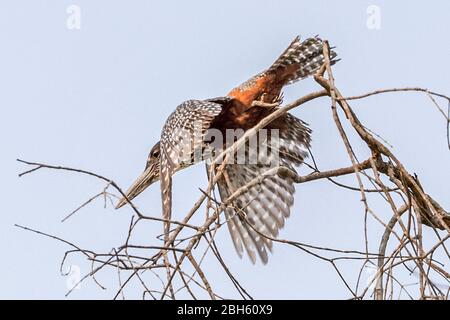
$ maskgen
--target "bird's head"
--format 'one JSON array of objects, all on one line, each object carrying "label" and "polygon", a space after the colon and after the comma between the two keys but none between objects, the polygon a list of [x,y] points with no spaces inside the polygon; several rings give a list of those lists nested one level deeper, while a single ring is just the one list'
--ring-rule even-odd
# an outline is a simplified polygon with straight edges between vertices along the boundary
[{"label": "bird's head", "polygon": [[160,179],[160,144],[158,141],[153,147],[150,152],[148,156],[144,172],[138,177],[125,194],[127,198],[122,197],[116,206],[116,210],[117,209],[128,203],[127,200],[132,200],[143,191],[152,184]]}]

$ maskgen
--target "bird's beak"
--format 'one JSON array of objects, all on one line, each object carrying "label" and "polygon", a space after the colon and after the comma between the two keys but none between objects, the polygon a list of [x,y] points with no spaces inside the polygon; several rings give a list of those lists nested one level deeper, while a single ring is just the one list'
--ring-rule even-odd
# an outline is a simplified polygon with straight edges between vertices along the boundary
[{"label": "bird's beak", "polygon": [[157,174],[153,166],[149,166],[135,181],[127,191],[125,194],[126,197],[122,197],[116,206],[116,209],[119,209],[137,196],[149,186],[158,180],[159,172]]}]

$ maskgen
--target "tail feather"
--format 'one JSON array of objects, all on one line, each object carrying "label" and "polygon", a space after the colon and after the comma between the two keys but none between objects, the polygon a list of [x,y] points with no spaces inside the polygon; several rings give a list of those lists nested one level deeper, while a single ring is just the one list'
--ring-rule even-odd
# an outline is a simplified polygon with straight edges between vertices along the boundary
[{"label": "tail feather", "polygon": [[[302,42],[300,42],[300,38],[296,37],[289,46],[279,57],[266,72],[277,74],[276,78],[280,81],[282,86],[288,84],[290,84],[314,74],[323,64],[325,60],[323,53],[323,41],[319,37],[309,38]],[[330,50],[330,56],[331,64],[336,63],[335,57],[338,55],[332,50]]]}]

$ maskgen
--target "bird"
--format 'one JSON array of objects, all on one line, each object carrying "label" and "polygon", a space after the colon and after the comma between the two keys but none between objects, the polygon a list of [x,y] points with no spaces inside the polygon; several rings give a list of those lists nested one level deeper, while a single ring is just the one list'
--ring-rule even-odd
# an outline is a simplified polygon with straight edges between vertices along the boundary
[{"label": "bird", "polygon": [[[205,152],[212,144],[210,133],[216,131],[226,136],[227,130],[238,130],[246,132],[278,108],[283,99],[282,88],[314,74],[323,66],[325,59],[323,52],[324,41],[318,36],[312,37],[302,41],[298,35],[268,69],[257,74],[233,89],[226,96],[202,100],[188,100],[180,104],[168,118],[163,126],[160,139],[150,150],[144,170],[125,193],[116,206],[117,209],[125,205],[154,183],[160,180],[163,214],[163,218],[169,220],[171,216],[172,196],[172,177],[176,172],[199,162],[205,158],[197,155],[208,154],[213,157],[213,152]],[[230,235],[238,256],[242,258],[245,251],[254,265],[258,256],[264,265],[268,263],[268,252],[272,251],[273,244],[271,239],[277,237],[290,213],[294,200],[295,187],[292,177],[274,174],[247,188],[250,181],[263,175],[276,163],[296,173],[296,168],[301,165],[308,154],[311,138],[311,130],[307,124],[290,113],[286,113],[273,121],[264,128],[271,132],[276,129],[276,139],[270,133],[265,142],[269,150],[256,151],[256,162],[238,163],[226,163],[217,182],[217,187],[221,200],[225,201],[237,190],[244,188],[243,192],[225,206],[224,210]],[[247,141],[242,148],[244,156],[249,157],[253,150]],[[330,49],[329,58],[331,64],[337,63],[337,53]],[[219,166],[212,161],[213,168],[216,172]]]}]

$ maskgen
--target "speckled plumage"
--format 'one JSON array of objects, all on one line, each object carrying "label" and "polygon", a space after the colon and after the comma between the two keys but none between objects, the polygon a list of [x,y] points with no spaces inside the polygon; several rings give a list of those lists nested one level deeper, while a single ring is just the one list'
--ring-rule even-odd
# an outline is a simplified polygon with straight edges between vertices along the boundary
[{"label": "speckled plumage", "polygon": [[194,163],[192,158],[195,152],[202,151],[204,136],[211,123],[222,110],[222,105],[210,101],[188,100],[179,105],[173,113],[168,118],[162,130],[160,143],[161,145],[161,163],[160,172],[163,213],[164,218],[170,219],[171,215],[171,191],[172,181],[171,176],[177,171]]},{"label": "speckled plumage", "polygon": [[[172,193],[172,174],[203,159],[196,154],[202,155],[210,140],[205,139],[213,129],[225,134],[228,129],[248,130],[274,111],[276,107],[269,107],[254,105],[254,101],[269,103],[279,101],[283,86],[297,81],[315,73],[322,65],[324,61],[322,40],[317,37],[308,39],[303,42],[297,37],[270,67],[232,90],[224,97],[205,100],[190,100],[182,103],[168,118],[163,128],[160,141],[152,149],[144,172],[127,191],[127,199],[132,199],[151,184],[160,179],[164,219],[171,219]],[[231,238],[238,253],[241,257],[245,250],[254,264],[258,255],[263,263],[268,262],[268,253],[272,248],[272,241],[261,235],[276,237],[283,226],[293,204],[295,188],[291,178],[274,174],[267,177],[267,172],[276,165],[293,170],[303,162],[310,144],[310,130],[305,123],[292,115],[287,114],[274,120],[265,129],[277,130],[278,140],[266,139],[269,149],[279,151],[264,153],[258,149],[256,162],[236,163],[228,163],[217,184],[222,202],[226,201],[233,193],[255,179],[263,177],[258,183],[246,188],[245,192],[226,205],[225,213]],[[244,154],[248,157],[253,150],[247,142],[244,147]],[[331,62],[335,63],[336,52],[330,51]],[[124,205],[128,201],[122,198],[117,207]],[[164,231],[168,235],[168,223]]]},{"label": "speckled plumage", "polygon": [[[228,226],[230,234],[237,252],[241,258],[245,249],[251,261],[255,263],[257,254],[265,265],[268,260],[267,252],[272,250],[272,241],[262,235],[274,238],[278,236],[279,231],[284,225],[285,219],[290,216],[290,209],[294,202],[295,189],[293,180],[288,177],[282,177],[274,174],[268,176],[259,183],[249,188],[233,202],[226,207],[225,214],[228,221]],[[218,183],[218,189],[223,202],[238,189],[247,185],[253,180],[259,177],[264,177],[269,170],[274,167],[271,163],[280,163],[277,165],[286,167],[295,172],[295,167],[302,163],[310,143],[310,130],[302,121],[287,113],[283,120],[290,125],[279,128],[279,153],[263,152],[258,152],[258,164],[236,164],[226,165],[223,176]],[[246,154],[249,153],[248,144],[246,144]],[[273,162],[272,156],[280,156]],[[271,140],[269,140],[269,152],[271,147]]]},{"label": "speckled plumage", "polygon": [[[250,188],[227,207],[225,212],[231,237],[238,253],[242,256],[244,249],[254,264],[257,254],[265,264],[268,260],[267,249],[271,250],[273,242],[261,236],[258,232],[271,237],[277,237],[279,231],[284,225],[284,221],[290,214],[290,208],[294,201],[293,197],[295,190],[292,179],[275,175],[266,178],[263,182]],[[190,100],[181,104],[169,117],[163,129],[161,137],[161,164],[160,175],[164,218],[170,218],[171,212],[171,191],[172,181],[171,176],[177,171],[195,163],[192,158],[194,153],[198,150],[202,151],[206,146],[204,139],[213,122],[223,111],[231,100],[224,98],[218,98],[211,101]],[[218,187],[222,202],[226,200],[236,190],[246,185],[253,179],[263,175],[276,164],[283,166],[295,171],[295,167],[301,164],[306,156],[310,141],[310,130],[306,124],[291,114],[286,114],[268,126],[268,129],[276,129],[278,133],[277,146],[277,152],[272,153],[273,139],[267,138],[268,150],[257,150],[257,162],[240,164],[236,161],[225,166],[224,175],[218,182]],[[245,161],[249,160],[250,149],[248,142],[245,146]],[[201,128],[195,133],[194,122],[200,120]],[[223,105],[212,101],[222,102]],[[271,157],[280,157],[272,160]],[[182,153],[186,150],[190,153]]]},{"label": "speckled plumage", "polygon": [[[227,128],[241,128],[248,129],[273,111],[252,107],[252,101],[259,100],[265,102],[273,102],[280,96],[282,87],[304,78],[316,72],[324,64],[323,41],[318,37],[306,39],[303,43],[297,36],[289,46],[268,69],[256,75],[231,91],[227,97],[212,99],[208,101],[190,100],[181,104],[166,122],[161,137],[161,184],[164,218],[170,217],[171,209],[171,174],[187,165],[181,159],[191,159],[196,150],[203,150],[202,140],[209,126],[223,131]],[[257,254],[264,263],[268,262],[267,250],[271,250],[273,243],[258,233],[266,234],[271,237],[276,237],[290,213],[290,208],[294,201],[293,195],[295,191],[292,179],[273,176],[267,178],[260,184],[249,189],[226,208],[225,213],[227,217],[230,234],[237,252],[242,256],[244,249],[254,264]],[[279,164],[295,171],[295,167],[301,164],[306,156],[310,141],[310,130],[302,121],[288,114],[270,124],[269,129],[279,129]],[[253,179],[262,175],[270,169],[270,165],[259,164],[235,164],[227,165],[223,176],[217,184],[222,201],[226,200],[232,193]],[[195,121],[202,121],[201,130],[197,130],[197,138],[193,134]],[[179,135],[179,128],[188,131],[191,138],[186,138],[186,133]],[[189,145],[190,154],[184,154],[180,150]],[[336,53],[332,50],[330,56],[333,64]],[[267,159],[258,154],[260,162]],[[247,155],[249,151],[247,143],[245,151]]]}]

